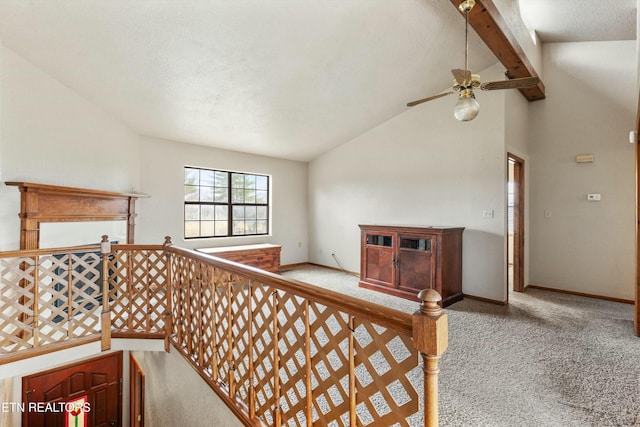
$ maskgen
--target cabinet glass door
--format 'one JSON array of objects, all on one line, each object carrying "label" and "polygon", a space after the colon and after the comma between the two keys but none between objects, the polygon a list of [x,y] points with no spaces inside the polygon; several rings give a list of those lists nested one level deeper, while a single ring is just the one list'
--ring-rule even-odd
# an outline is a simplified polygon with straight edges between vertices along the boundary
[{"label": "cabinet glass door", "polygon": [[432,253],[432,249],[435,243],[435,236],[425,235],[399,235],[398,266],[398,288],[414,291],[429,288],[433,288],[435,281],[435,257]]}]

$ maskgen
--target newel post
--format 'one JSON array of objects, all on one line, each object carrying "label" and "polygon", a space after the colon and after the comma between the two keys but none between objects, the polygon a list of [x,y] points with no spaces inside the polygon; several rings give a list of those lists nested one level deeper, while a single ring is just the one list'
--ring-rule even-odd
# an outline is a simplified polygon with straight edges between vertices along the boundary
[{"label": "newel post", "polygon": [[421,301],[420,309],[414,313],[412,321],[413,325],[413,338],[414,346],[420,353],[423,361],[425,410],[424,419],[424,427],[433,427],[438,426],[438,377],[439,369],[438,364],[440,357],[448,347],[448,329],[447,316],[438,304],[442,299],[439,293],[432,289],[424,289],[417,295]]},{"label": "newel post", "polygon": [[102,261],[102,301],[101,324],[101,351],[105,351],[111,349],[111,319],[110,306],[109,283],[109,269],[108,264],[111,251],[111,246],[108,235],[102,235],[102,239],[100,245],[100,250]]},{"label": "newel post", "polygon": [[172,304],[172,294],[173,290],[172,275],[172,258],[170,253],[167,249],[172,245],[172,240],[171,236],[165,236],[165,240],[163,244],[164,251],[166,262],[166,287],[165,298],[167,299],[166,304],[166,310],[164,314],[164,323],[165,329],[164,346],[166,352],[170,352],[170,338],[173,327]]}]

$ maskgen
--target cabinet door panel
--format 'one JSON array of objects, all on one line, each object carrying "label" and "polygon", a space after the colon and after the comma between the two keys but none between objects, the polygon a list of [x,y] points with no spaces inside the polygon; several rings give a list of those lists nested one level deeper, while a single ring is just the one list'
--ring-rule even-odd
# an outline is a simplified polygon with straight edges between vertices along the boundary
[{"label": "cabinet door panel", "polygon": [[374,247],[367,247],[366,251],[367,257],[366,255],[367,262],[366,263],[365,280],[373,283],[394,287],[394,274],[393,253],[390,248]]},{"label": "cabinet door panel", "polygon": [[398,249],[399,273],[398,288],[408,290],[417,291],[429,288],[434,288],[435,284],[435,274],[436,270],[435,261],[435,256],[432,251],[435,243],[435,237],[427,235],[399,235],[400,244]]}]

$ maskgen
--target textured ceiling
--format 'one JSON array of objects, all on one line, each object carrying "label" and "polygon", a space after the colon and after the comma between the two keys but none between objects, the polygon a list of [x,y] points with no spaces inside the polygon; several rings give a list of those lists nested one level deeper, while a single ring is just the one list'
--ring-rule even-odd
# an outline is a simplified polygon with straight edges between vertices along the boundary
[{"label": "textured ceiling", "polygon": [[[283,0],[275,1],[253,0],[150,0],[144,1],[112,0],[58,0],[54,1],[0,0],[0,35],[3,44],[54,78],[118,118],[139,134],[277,157],[307,161],[406,111],[405,102],[444,91],[451,82],[450,69],[463,66],[464,20],[448,0]],[[470,45],[470,68],[476,72],[498,62],[472,31]],[[550,11],[561,9],[560,1],[520,0],[521,5],[544,3]],[[629,3],[624,0],[609,2],[583,0],[569,3]],[[455,98],[439,101],[452,104]]]},{"label": "textured ceiling", "polygon": [[529,29],[535,29],[542,42],[570,42],[591,41],[636,40],[636,28],[637,0],[518,0],[522,19]]}]

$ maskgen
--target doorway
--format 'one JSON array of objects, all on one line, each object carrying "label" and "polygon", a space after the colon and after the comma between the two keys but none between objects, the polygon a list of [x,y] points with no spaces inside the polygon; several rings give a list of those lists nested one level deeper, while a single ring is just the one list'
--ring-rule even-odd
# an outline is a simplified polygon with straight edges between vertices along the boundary
[{"label": "doorway", "polygon": [[525,197],[524,160],[512,153],[508,153],[508,179],[507,188],[508,216],[507,253],[508,291],[524,292],[524,241],[525,237],[524,228],[524,212]]},{"label": "doorway", "polygon": [[[69,417],[73,416],[76,420],[71,425],[81,425],[85,427],[104,427],[121,425],[121,400],[120,387],[122,379],[122,351],[101,356],[58,368],[23,377],[22,381],[23,395],[23,406],[29,410],[23,411],[23,427],[33,427],[50,426],[55,427],[69,425]],[[87,410],[79,411],[69,405],[79,401]]]}]

